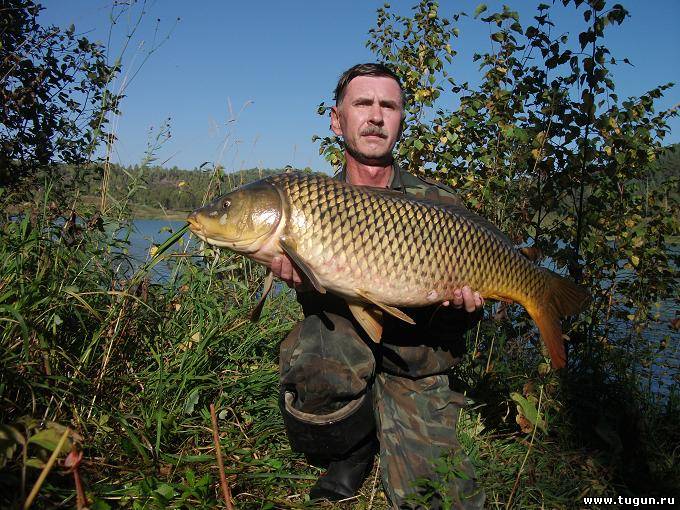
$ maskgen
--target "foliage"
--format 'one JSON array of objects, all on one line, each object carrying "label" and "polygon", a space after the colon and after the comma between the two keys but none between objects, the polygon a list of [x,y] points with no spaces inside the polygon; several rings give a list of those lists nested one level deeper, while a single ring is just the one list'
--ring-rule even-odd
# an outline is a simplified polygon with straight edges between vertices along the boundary
[{"label": "foliage", "polygon": [[[489,27],[493,51],[474,55],[483,75],[478,86],[452,78],[458,29],[455,25],[462,14],[444,17],[435,1],[421,0],[410,17],[394,13],[388,5],[378,10],[377,27],[371,30],[367,46],[400,75],[409,98],[404,136],[398,147],[398,159],[413,172],[431,174],[457,188],[469,206],[498,225],[519,244],[533,244],[553,267],[565,271],[591,289],[591,306],[569,332],[574,350],[571,365],[645,382],[668,385],[668,378],[656,377],[654,366],[666,363],[671,370],[678,368],[678,359],[664,359],[649,342],[649,331],[660,332],[666,349],[671,336],[669,310],[677,309],[678,264],[677,233],[680,226],[678,195],[667,190],[678,190],[678,172],[660,171],[654,164],[664,149],[661,142],[668,131],[667,119],[678,114],[676,109],[655,113],[654,104],[673,84],[661,85],[638,97],[622,100],[616,95],[611,66],[629,61],[613,57],[603,42],[606,30],[624,22],[629,13],[619,4],[608,6],[601,0],[562,2],[583,15],[583,31],[575,36],[560,32],[550,15],[558,7],[541,4],[532,23],[522,24],[517,13],[507,8],[491,14],[482,3],[474,14]],[[335,140],[326,138],[321,147],[331,162],[338,162]],[[639,361],[630,365],[623,353]]]},{"label": "foliage", "polygon": [[[112,225],[87,218],[61,219],[48,207],[38,213],[0,225],[0,399],[0,440],[3,475],[0,479],[0,504],[4,509],[20,501],[36,477],[49,445],[44,442],[52,421],[70,425],[85,454],[89,495],[116,499],[124,507],[138,508],[140,497],[153,507],[212,508],[216,505],[210,470],[214,457],[204,451],[210,444],[208,403],[215,403],[220,415],[223,446],[236,493],[250,493],[246,500],[282,499],[288,495],[288,481],[298,469],[285,443],[277,407],[275,354],[279,340],[299,315],[286,293],[280,293],[265,310],[262,322],[253,324],[246,318],[263,272],[244,260],[231,255],[219,259],[210,249],[199,253],[181,243],[179,252],[164,255],[174,266],[166,285],[151,284],[147,264],[134,276],[114,270],[126,265]],[[48,508],[74,493],[68,482],[57,475],[43,491],[41,504]],[[49,417],[50,423],[28,416]]]},{"label": "foliage", "polygon": [[118,64],[108,65],[102,46],[77,35],[73,26],[65,30],[55,27],[43,27],[36,21],[42,6],[31,0],[3,0],[0,4],[1,19],[0,24],[0,102],[3,106],[0,112],[0,186],[14,185],[17,190],[26,190],[27,186],[16,188],[17,182],[48,168],[55,161],[79,164],[87,161],[97,145],[105,136],[106,112],[116,112],[120,96],[110,93],[107,87],[119,69]]}]

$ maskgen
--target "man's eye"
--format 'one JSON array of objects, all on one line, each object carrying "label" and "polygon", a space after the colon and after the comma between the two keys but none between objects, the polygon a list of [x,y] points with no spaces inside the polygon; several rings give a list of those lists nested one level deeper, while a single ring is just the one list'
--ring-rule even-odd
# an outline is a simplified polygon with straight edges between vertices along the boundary
[{"label": "man's eye", "polygon": [[230,207],[231,203],[229,200],[224,200],[222,205],[223,209],[228,209]]}]

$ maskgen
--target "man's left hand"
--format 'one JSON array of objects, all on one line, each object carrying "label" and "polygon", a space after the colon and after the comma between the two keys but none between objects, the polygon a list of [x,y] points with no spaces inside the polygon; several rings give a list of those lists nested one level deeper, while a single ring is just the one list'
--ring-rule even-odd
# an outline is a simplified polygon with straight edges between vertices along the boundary
[{"label": "man's left hand", "polygon": [[469,286],[465,286],[461,289],[455,289],[453,299],[442,303],[443,306],[451,306],[454,308],[459,309],[464,308],[469,313],[470,313],[480,310],[484,304],[484,299],[480,296],[479,292],[473,292]]}]

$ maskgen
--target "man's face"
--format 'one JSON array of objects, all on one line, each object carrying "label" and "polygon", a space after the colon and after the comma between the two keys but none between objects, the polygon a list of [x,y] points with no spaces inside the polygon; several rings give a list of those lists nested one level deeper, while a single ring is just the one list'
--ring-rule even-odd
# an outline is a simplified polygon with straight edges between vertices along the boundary
[{"label": "man's face", "polygon": [[343,137],[347,152],[361,163],[368,165],[379,165],[392,163],[392,151],[401,133],[403,107],[400,87],[396,81],[388,77],[359,76],[351,80],[347,86],[341,104],[331,109],[331,127],[336,135]]}]

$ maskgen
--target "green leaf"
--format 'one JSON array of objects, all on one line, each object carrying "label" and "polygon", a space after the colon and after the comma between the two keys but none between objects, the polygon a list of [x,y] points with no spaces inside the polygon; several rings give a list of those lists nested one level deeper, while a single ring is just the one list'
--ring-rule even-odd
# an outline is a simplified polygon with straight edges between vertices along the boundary
[{"label": "green leaf", "polygon": [[19,445],[25,445],[25,439],[21,433],[14,427],[5,425],[0,425],[0,468],[2,468],[6,465],[7,461],[11,459]]},{"label": "green leaf", "polygon": [[480,3],[476,8],[474,12],[474,16],[475,18],[479,16],[479,15],[487,10],[487,5],[483,3]]},{"label": "green leaf", "polygon": [[[63,433],[66,428],[64,426],[53,423],[48,425],[48,428],[40,431],[29,438],[29,443],[35,444],[49,451],[54,451],[56,448]],[[60,453],[67,452],[71,449],[71,443],[69,438],[67,438]]]},{"label": "green leaf", "polygon": [[539,415],[538,411],[535,406],[534,403],[524,397],[520,393],[513,392],[510,397],[517,403],[521,410],[522,415],[534,426],[540,428],[544,432],[546,431],[545,422]]},{"label": "green leaf", "polygon": [[112,508],[111,507],[106,501],[101,499],[96,499],[95,502],[89,505],[90,510],[109,510]]},{"label": "green leaf", "polygon": [[28,458],[25,463],[25,466],[37,469],[43,469],[45,466],[45,462],[37,458]]},{"label": "green leaf", "polygon": [[200,396],[200,392],[198,389],[194,389],[190,394],[187,399],[184,406],[184,412],[187,414],[192,414],[197,403],[198,404]]},{"label": "green leaf", "polygon": [[171,486],[167,484],[161,484],[156,490],[155,492],[157,493],[167,500],[168,500],[175,496],[175,491],[172,486]]}]

